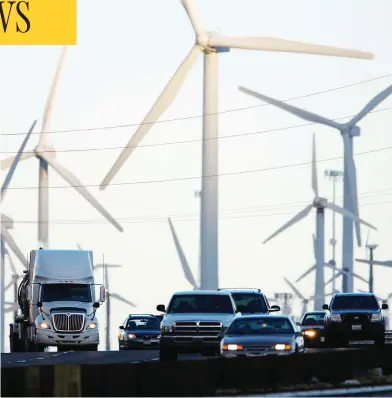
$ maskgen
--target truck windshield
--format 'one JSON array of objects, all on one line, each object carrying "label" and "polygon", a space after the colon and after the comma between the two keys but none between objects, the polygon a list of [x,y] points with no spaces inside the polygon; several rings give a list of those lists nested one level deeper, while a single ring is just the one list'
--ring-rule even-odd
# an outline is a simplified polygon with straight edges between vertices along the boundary
[{"label": "truck windshield", "polygon": [[59,284],[43,284],[41,291],[41,302],[66,301],[91,302],[92,300],[91,294],[90,285],[84,284],[66,284],[63,283]]},{"label": "truck windshield", "polygon": [[196,295],[174,295],[168,307],[167,313],[222,313],[233,314],[234,312],[231,299],[229,295],[194,294]]},{"label": "truck windshield", "polygon": [[361,295],[356,296],[336,296],[333,301],[331,306],[332,310],[354,309],[375,310],[379,309],[378,302],[374,296],[359,296]]},{"label": "truck windshield", "polygon": [[242,313],[268,313],[268,309],[266,304],[262,296],[257,294],[251,293],[231,293],[236,305],[237,309]]}]

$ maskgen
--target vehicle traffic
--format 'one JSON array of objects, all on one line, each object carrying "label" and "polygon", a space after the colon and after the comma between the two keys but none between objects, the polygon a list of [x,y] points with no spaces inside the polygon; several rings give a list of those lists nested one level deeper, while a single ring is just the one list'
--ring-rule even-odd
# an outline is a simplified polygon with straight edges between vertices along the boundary
[{"label": "vehicle traffic", "polygon": [[314,311],[310,312],[306,312],[302,318],[297,324],[300,328],[304,337],[305,347],[317,347],[322,345],[325,343],[324,326],[325,311]]},{"label": "vehicle traffic", "polygon": [[304,348],[304,338],[301,332],[297,331],[295,325],[291,319],[287,316],[255,315],[243,315],[233,321],[221,341],[220,346],[221,356],[228,358],[242,356],[251,357],[255,356],[276,355],[285,355],[303,352]]},{"label": "vehicle traffic", "polygon": [[377,345],[385,345],[385,318],[381,310],[388,309],[388,305],[383,303],[381,309],[374,293],[338,293],[333,296],[329,305],[324,303],[323,309],[328,311],[325,317],[325,336],[327,345],[332,347],[337,345],[342,346],[348,345],[349,341],[374,340]]},{"label": "vehicle traffic", "polygon": [[119,350],[140,349],[159,349],[160,329],[160,320],[153,315],[134,314],[128,316],[120,327],[118,339],[119,346]]},{"label": "vehicle traffic", "polygon": [[207,356],[219,355],[220,351],[220,342],[225,332],[235,318],[240,315],[236,307],[233,299],[230,293],[226,291],[212,290],[205,290],[201,291],[186,291],[174,293],[167,308],[162,304],[157,306],[157,311],[165,313],[161,325],[160,352],[160,360],[176,360],[179,353],[195,353]]},{"label": "vehicle traffic", "polygon": [[236,305],[238,311],[243,314],[268,314],[268,313],[280,311],[280,307],[278,305],[274,305],[271,307],[266,296],[262,293],[260,289],[254,288],[250,289],[242,288],[220,288],[219,291],[226,291],[230,292],[233,298]]},{"label": "vehicle traffic", "polygon": [[93,252],[85,250],[64,250],[40,249],[31,251],[25,275],[18,289],[18,303],[22,312],[10,326],[10,352],[44,351],[45,347],[52,346],[57,347],[58,351],[79,350],[97,351],[99,340],[98,320],[96,316],[96,311],[105,300],[105,288],[100,285],[100,292],[99,303],[96,299],[93,266]]}]

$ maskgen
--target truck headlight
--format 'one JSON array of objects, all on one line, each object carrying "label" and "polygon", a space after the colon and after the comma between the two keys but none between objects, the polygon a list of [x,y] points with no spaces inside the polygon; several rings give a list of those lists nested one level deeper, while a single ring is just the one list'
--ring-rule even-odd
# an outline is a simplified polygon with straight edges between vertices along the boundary
[{"label": "truck headlight", "polygon": [[371,322],[377,322],[382,320],[382,318],[381,314],[372,314],[371,318]]},{"label": "truck headlight", "polygon": [[341,318],[340,314],[333,314],[330,316],[330,320],[333,322],[341,322]]},{"label": "truck headlight", "polygon": [[90,323],[87,327],[87,329],[93,329],[97,328],[97,323]]},{"label": "truck headlight", "polygon": [[174,332],[173,331],[173,326],[161,326],[161,334],[168,333]]},{"label": "truck headlight", "polygon": [[47,323],[42,321],[42,323],[41,321],[38,325],[39,328],[46,329],[51,329],[50,325]]}]

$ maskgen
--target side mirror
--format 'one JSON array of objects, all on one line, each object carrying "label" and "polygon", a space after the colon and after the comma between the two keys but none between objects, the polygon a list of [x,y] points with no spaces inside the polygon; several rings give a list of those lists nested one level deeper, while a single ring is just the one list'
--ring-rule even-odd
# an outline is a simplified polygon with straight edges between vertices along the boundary
[{"label": "side mirror", "polygon": [[42,301],[38,301],[37,303],[37,307],[40,308],[42,307]]},{"label": "side mirror", "polygon": [[272,312],[276,312],[281,310],[280,306],[276,305],[272,305],[274,306],[271,306],[269,311]]},{"label": "side mirror", "polygon": [[302,326],[300,322],[296,322],[295,324],[300,327],[301,326]]},{"label": "side mirror", "polygon": [[166,312],[165,305],[160,304],[158,305],[157,305],[156,309],[158,310],[156,311],[162,312]]},{"label": "side mirror", "polygon": [[302,332],[295,332],[295,337],[303,337],[303,336]]},{"label": "side mirror", "polygon": [[327,304],[323,304],[322,309],[325,310],[329,310],[329,305]]},{"label": "side mirror", "polygon": [[106,294],[105,288],[102,284],[100,287],[100,300],[99,300],[101,303],[105,302],[105,298]]},{"label": "side mirror", "polygon": [[124,330],[125,329],[123,325],[119,326],[119,329]]},{"label": "side mirror", "polygon": [[32,301],[32,287],[30,284],[27,288],[26,297],[28,301]]},{"label": "side mirror", "polygon": [[387,310],[389,308],[388,304],[384,303],[383,303],[381,307],[382,310]]},{"label": "side mirror", "polygon": [[95,302],[93,305],[93,308],[99,308],[100,307],[100,303],[99,302]]}]

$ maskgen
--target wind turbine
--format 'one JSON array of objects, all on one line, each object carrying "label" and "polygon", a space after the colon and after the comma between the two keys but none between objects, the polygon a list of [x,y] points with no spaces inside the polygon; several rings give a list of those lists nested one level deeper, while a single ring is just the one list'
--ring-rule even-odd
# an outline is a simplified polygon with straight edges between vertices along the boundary
[{"label": "wind turbine", "polygon": [[183,271],[186,279],[190,283],[194,290],[207,290],[208,288],[202,284],[204,279],[200,278],[200,286],[196,281],[181,245],[174,227],[172,222],[170,218],[168,218],[168,222],[174,242],[178,256],[180,260]]},{"label": "wind turbine", "polygon": [[356,262],[360,263],[364,263],[369,265],[369,282],[368,280],[369,288],[369,292],[372,293],[374,292],[374,265],[378,265],[387,267],[392,268],[392,261],[380,261],[374,260],[374,258],[373,251],[379,246],[375,244],[367,244],[367,250],[368,248],[370,254],[369,259],[355,259]]},{"label": "wind turbine", "polygon": [[[24,160],[35,156],[39,161],[39,204],[38,213],[39,217],[38,232],[38,239],[42,247],[47,248],[49,244],[48,222],[49,212],[49,183],[48,176],[49,166],[67,182],[94,207],[111,223],[121,232],[123,232],[123,228],[110,214],[91,194],[83,185],[81,181],[72,173],[55,160],[55,150],[49,145],[48,138],[48,126],[52,111],[54,101],[58,86],[60,75],[65,60],[66,50],[65,45],[62,50],[59,62],[52,84],[46,104],[41,131],[37,147],[32,151],[22,154],[18,160]],[[12,157],[2,161],[2,169],[6,168],[16,159]],[[27,136],[24,145],[26,145],[28,137]]]},{"label": "wind turbine", "polygon": [[309,301],[313,300],[314,298],[312,297],[308,299],[306,299],[302,293],[298,290],[299,289],[285,277],[284,278],[285,282],[289,285],[295,294],[302,302],[302,310],[300,318],[302,319],[303,315],[308,311],[308,305]]},{"label": "wind turbine", "polygon": [[325,264],[324,253],[325,244],[324,239],[324,210],[328,209],[342,215],[347,218],[349,217],[362,223],[367,225],[372,228],[377,229],[370,224],[358,218],[347,210],[341,208],[333,203],[329,203],[326,198],[319,197],[317,176],[316,159],[315,136],[313,133],[313,145],[312,168],[312,187],[315,195],[313,201],[283,226],[263,242],[264,244],[283,231],[307,216],[314,207],[316,210],[316,242],[317,246],[316,255],[315,301],[314,310],[320,310],[325,301],[324,265]]},{"label": "wind turbine", "polygon": [[[11,256],[6,247],[5,249],[5,254],[8,258],[12,274],[11,275],[11,281],[5,286],[4,290],[6,291],[10,288],[13,287],[14,293],[14,303],[18,304],[18,281],[19,279],[24,277],[24,275],[17,272],[15,265]],[[14,319],[17,317],[18,305],[17,306],[14,312]]]},{"label": "wind turbine", "polygon": [[[254,97],[262,100],[279,108],[308,121],[321,124],[326,125],[339,130],[343,139],[344,151],[344,176],[343,180],[344,188],[344,195],[343,206],[345,210],[359,217],[355,163],[353,157],[353,137],[360,135],[360,127],[356,125],[369,113],[392,93],[392,84],[377,95],[355,116],[348,122],[344,123],[340,123],[288,104],[240,86],[239,90]],[[343,234],[342,263],[343,269],[348,269],[350,273],[343,275],[343,292],[353,292],[353,249],[353,219],[349,217],[343,217]],[[361,238],[359,222],[355,222],[355,227],[358,246],[361,246]]]},{"label": "wind turbine", "polygon": [[201,284],[209,289],[215,289],[219,286],[218,277],[218,116],[218,53],[229,52],[231,48],[239,49],[313,54],[344,57],[366,59],[372,59],[374,54],[357,51],[266,37],[233,37],[223,36],[215,32],[209,32],[205,30],[201,22],[193,0],[182,0],[182,4],[189,18],[196,36],[194,45],[161,94],[129,142],[107,174],[101,184],[101,190],[108,185],[137,146],[147,134],[153,125],[167,109],[176,97],[188,73],[200,55],[204,55],[203,127],[201,210],[200,219],[200,250]]}]

